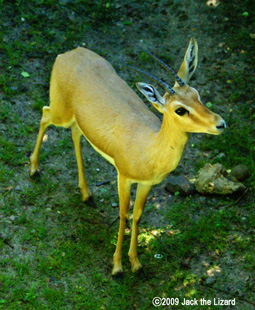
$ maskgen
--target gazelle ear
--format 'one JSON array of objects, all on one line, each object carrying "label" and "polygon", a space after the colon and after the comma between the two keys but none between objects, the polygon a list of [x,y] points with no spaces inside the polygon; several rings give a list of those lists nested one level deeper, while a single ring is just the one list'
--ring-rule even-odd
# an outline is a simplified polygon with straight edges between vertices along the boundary
[{"label": "gazelle ear", "polygon": [[165,100],[164,99],[154,87],[155,86],[153,86],[149,84],[138,82],[140,83],[136,83],[136,85],[138,89],[154,106],[159,112],[164,113],[165,109],[164,104],[165,104]]},{"label": "gazelle ear", "polygon": [[191,38],[190,42],[185,54],[184,60],[177,74],[186,84],[188,82],[195,71],[197,66],[198,58],[198,48],[197,41],[193,38]]}]

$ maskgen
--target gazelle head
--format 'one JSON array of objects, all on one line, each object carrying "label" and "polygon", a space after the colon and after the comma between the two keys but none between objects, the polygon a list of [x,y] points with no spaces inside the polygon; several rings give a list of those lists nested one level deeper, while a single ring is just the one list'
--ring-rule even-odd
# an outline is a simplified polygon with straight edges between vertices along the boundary
[{"label": "gazelle head", "polygon": [[132,68],[137,71],[145,74],[166,90],[166,94],[162,97],[152,84],[140,83],[136,84],[138,88],[154,106],[158,111],[164,114],[174,127],[179,129],[179,131],[188,132],[207,133],[217,135],[221,133],[226,127],[225,121],[218,115],[209,110],[207,107],[202,104],[198,91],[187,84],[196,69],[198,58],[198,48],[196,40],[192,38],[185,54],[184,60],[177,74],[168,66],[152,54],[144,50],[147,53],[157,61],[169,72],[174,75],[176,81],[173,88],[161,80],[154,77],[153,76],[138,69]]}]

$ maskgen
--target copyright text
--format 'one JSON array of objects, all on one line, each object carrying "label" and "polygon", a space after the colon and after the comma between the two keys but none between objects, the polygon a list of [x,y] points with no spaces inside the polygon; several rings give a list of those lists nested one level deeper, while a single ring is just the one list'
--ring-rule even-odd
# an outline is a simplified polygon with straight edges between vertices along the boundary
[{"label": "copyright text", "polygon": [[166,298],[154,297],[152,301],[152,303],[155,307],[164,306],[177,305],[192,306],[199,305],[203,306],[212,305],[216,306],[233,305],[233,307],[236,303],[235,298],[233,299],[222,299],[218,298],[208,299],[202,298],[198,299],[196,298],[192,299],[188,299],[184,298],[183,299],[175,298]]}]

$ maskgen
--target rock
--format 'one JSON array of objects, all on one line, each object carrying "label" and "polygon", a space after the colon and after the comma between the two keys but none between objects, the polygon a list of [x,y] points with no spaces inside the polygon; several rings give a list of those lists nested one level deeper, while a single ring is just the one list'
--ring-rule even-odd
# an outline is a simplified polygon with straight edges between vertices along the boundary
[{"label": "rock", "polygon": [[195,182],[195,186],[198,192],[205,194],[230,194],[238,191],[242,191],[246,188],[243,184],[228,178],[228,174],[224,167],[219,163],[212,165],[207,163],[204,167],[199,170],[198,175]]},{"label": "rock", "polygon": [[17,185],[15,188],[15,190],[22,191],[24,191],[24,187],[21,185]]},{"label": "rock", "polygon": [[211,285],[215,283],[216,281],[217,280],[213,277],[209,276],[206,280],[206,284]]},{"label": "rock", "polygon": [[217,159],[217,160],[221,159],[226,156],[224,153],[220,153],[216,156],[215,156],[214,160]]},{"label": "rock", "polygon": [[185,176],[181,175],[176,177],[172,176],[168,177],[168,182],[165,188],[167,191],[173,194],[178,191],[180,195],[186,196],[191,194],[195,192],[195,187]]},{"label": "rock", "polygon": [[239,181],[243,181],[247,179],[249,177],[250,173],[249,169],[246,165],[240,164],[236,166],[231,170],[230,175],[234,177]]},{"label": "rock", "polygon": [[15,219],[16,219],[14,215],[11,215],[10,218],[11,221],[15,221]]}]

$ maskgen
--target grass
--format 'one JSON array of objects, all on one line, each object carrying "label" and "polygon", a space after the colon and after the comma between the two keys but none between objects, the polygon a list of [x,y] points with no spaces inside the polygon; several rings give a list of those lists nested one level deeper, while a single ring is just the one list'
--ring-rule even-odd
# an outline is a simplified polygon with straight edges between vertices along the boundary
[{"label": "grass", "polygon": [[[250,84],[247,88],[246,98],[243,98],[243,94],[240,94],[246,86],[244,83],[245,77],[244,73],[241,78],[240,73],[239,73],[232,77],[231,93],[229,99],[229,103],[231,107],[225,118],[228,128],[226,134],[218,137],[209,138],[202,142],[201,149],[205,151],[216,149],[221,153],[223,153],[227,156],[222,157],[222,159],[217,158],[216,161],[221,161],[226,167],[231,168],[239,164],[244,163],[249,167],[250,172],[249,185],[254,189],[255,171],[254,161],[255,155],[255,141],[254,132],[255,128],[254,123],[254,106],[252,97],[253,95],[252,84],[253,86],[255,81],[254,77],[250,77]],[[247,79],[249,79],[249,74],[247,71]],[[219,101],[217,105],[221,105]],[[238,102],[242,102],[239,105]]]},{"label": "grass", "polygon": [[[120,54],[131,54],[131,61],[147,62],[147,66],[151,68],[153,64],[143,52],[137,57],[130,44],[126,45],[127,33],[132,34],[132,39],[140,40],[141,33],[145,33],[150,44],[162,47],[165,60],[175,59],[175,55],[169,55],[168,39],[165,24],[169,19],[177,22],[178,27],[184,29],[189,21],[189,6],[183,2],[179,9],[173,12],[171,4],[166,7],[164,2],[147,1],[146,5],[128,1],[87,1],[83,0],[67,1],[35,0],[28,3],[24,1],[8,2],[1,1],[0,54],[3,60],[0,64],[1,75],[0,138],[1,151],[0,156],[0,226],[0,309],[97,309],[102,310],[135,309],[144,310],[153,309],[152,300],[156,296],[168,298],[189,299],[236,298],[236,309],[252,309],[254,304],[254,269],[255,265],[254,244],[255,217],[254,176],[254,78],[249,69],[255,63],[254,42],[249,37],[253,15],[252,2],[231,2],[231,7],[223,3],[213,12],[217,19],[228,21],[208,30],[210,37],[229,31],[229,38],[215,37],[215,41],[224,39],[224,54],[212,55],[223,63],[227,59],[231,64],[242,61],[244,67],[221,67],[213,75],[209,69],[207,74],[213,94],[215,85],[220,81],[225,86],[220,90],[226,101],[222,104],[220,99],[210,100],[216,112],[223,114],[228,126],[227,132],[218,137],[206,136],[199,142],[194,142],[196,148],[204,152],[211,152],[211,157],[207,158],[212,164],[216,161],[213,150],[226,155],[219,159],[228,169],[239,163],[246,164],[250,170],[250,178],[244,183],[249,189],[244,196],[212,197],[202,197],[197,194],[190,197],[170,196],[159,186],[153,189],[148,200],[140,226],[139,245],[139,256],[145,268],[144,274],[136,275],[131,273],[127,255],[130,238],[130,228],[126,230],[123,251],[124,279],[116,280],[111,277],[112,259],[117,240],[118,222],[118,209],[111,206],[118,203],[115,171],[83,141],[85,169],[98,207],[94,209],[82,203],[77,185],[77,171],[70,131],[59,128],[47,130],[48,141],[44,142],[40,155],[40,165],[42,172],[40,180],[30,180],[29,175],[29,157],[33,149],[38,129],[42,105],[48,104],[48,87],[51,67],[57,54],[80,45],[84,45],[103,55],[119,68]],[[198,156],[192,164],[199,166],[206,159]],[[210,19],[212,15],[210,9],[205,7],[202,12]],[[177,305],[165,309],[183,309],[188,307]],[[104,186],[95,186],[102,181],[109,181]],[[151,33],[145,30],[149,20]],[[24,77],[21,72],[28,72],[30,77]],[[243,39],[247,44],[240,48]],[[191,309],[201,309],[200,305]],[[219,305],[212,309],[222,309]],[[244,10],[249,13],[242,16]],[[202,309],[211,309],[210,305]]]}]

